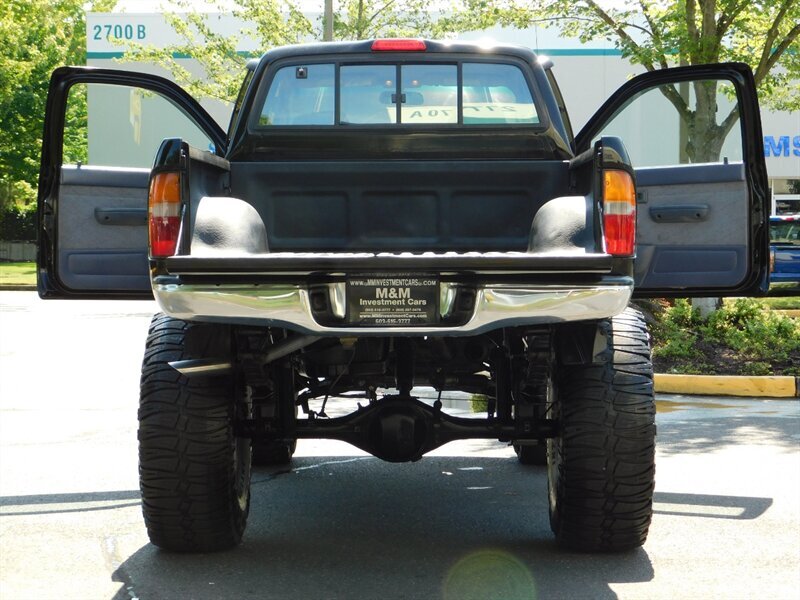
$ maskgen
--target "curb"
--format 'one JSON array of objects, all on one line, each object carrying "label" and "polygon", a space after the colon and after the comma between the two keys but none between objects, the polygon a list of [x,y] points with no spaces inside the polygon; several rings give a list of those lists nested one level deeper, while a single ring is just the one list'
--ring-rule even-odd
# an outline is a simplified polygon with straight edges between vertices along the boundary
[{"label": "curb", "polygon": [[654,387],[656,392],[698,395],[737,396],[783,398],[800,398],[800,378],[789,376],[724,376],[702,375],[662,374],[655,374]]}]

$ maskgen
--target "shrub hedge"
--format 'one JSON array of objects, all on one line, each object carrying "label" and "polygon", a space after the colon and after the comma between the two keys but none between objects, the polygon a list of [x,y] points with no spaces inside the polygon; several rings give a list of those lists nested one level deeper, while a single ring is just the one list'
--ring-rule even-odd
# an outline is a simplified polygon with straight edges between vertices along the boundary
[{"label": "shrub hedge", "polygon": [[657,371],[689,374],[800,375],[800,321],[771,310],[761,301],[748,298],[739,298],[726,303],[704,321],[687,300],[678,300],[658,313],[650,328],[654,338],[654,361]]},{"label": "shrub hedge", "polygon": [[20,206],[12,205],[4,207],[0,211],[0,240],[7,241],[35,241],[36,237],[36,205],[32,204],[27,206]]}]

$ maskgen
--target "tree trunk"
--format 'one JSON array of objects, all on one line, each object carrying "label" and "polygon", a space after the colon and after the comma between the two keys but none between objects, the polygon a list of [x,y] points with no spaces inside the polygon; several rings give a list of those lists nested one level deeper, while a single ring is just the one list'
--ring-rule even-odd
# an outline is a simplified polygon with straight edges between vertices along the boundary
[{"label": "tree trunk", "polygon": [[722,302],[721,298],[691,298],[691,304],[693,309],[697,309],[702,319],[707,319],[710,315],[718,310],[721,306]]},{"label": "tree trunk", "polygon": [[695,94],[695,108],[687,125],[688,135],[686,153],[691,163],[719,162],[721,150],[728,132],[728,128],[717,124],[717,115],[718,111],[717,96],[718,81],[713,80],[696,81],[693,86]]}]

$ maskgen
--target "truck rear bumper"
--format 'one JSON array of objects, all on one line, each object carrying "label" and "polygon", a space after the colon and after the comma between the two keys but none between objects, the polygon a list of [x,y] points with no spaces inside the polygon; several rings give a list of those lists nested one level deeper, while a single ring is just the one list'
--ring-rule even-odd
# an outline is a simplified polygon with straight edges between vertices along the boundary
[{"label": "truck rear bumper", "polygon": [[[341,309],[341,323],[321,322],[312,306],[312,295],[308,286],[288,283],[233,283],[225,284],[185,283],[176,278],[156,278],[153,282],[154,296],[164,312],[180,319],[280,327],[307,334],[334,336],[423,335],[458,336],[474,335],[499,328],[607,318],[623,311],[632,296],[633,282],[630,277],[616,277],[608,282],[580,285],[531,285],[483,283],[474,287],[474,301],[463,321],[455,325],[442,324],[421,326],[360,326],[347,323]],[[446,301],[458,284],[441,283],[440,296],[443,300],[439,309],[443,317],[450,309]],[[332,305],[341,304],[342,289],[327,283]]]}]

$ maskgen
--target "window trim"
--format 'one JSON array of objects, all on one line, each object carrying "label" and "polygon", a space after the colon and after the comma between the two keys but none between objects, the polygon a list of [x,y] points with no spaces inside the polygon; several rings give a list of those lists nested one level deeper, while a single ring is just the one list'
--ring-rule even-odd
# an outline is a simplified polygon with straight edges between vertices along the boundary
[{"label": "window trim", "polygon": [[[270,135],[271,132],[283,134],[294,132],[339,132],[366,129],[382,133],[437,132],[496,130],[507,133],[511,130],[519,130],[529,134],[540,133],[549,129],[551,124],[542,96],[527,62],[510,56],[485,56],[436,54],[434,59],[423,61],[419,55],[385,57],[376,57],[353,55],[296,57],[285,58],[269,65],[257,88],[252,106],[260,108],[252,111],[247,122],[247,134],[255,136]],[[341,99],[340,70],[342,66],[356,66],[360,65],[384,65],[397,67],[397,89],[401,88],[400,67],[412,65],[455,65],[457,69],[458,119],[457,123],[417,124],[401,123],[399,113],[395,124],[341,124]],[[285,67],[330,64],[334,65],[335,88],[334,99],[334,123],[330,125],[261,125],[259,122],[268,93],[278,72]],[[538,123],[463,123],[463,64],[506,64],[518,68],[527,87],[538,119]]]}]

